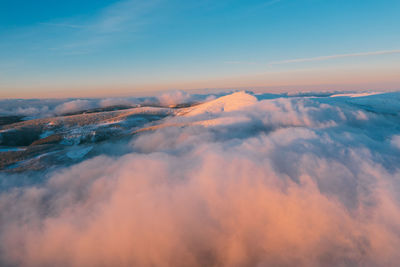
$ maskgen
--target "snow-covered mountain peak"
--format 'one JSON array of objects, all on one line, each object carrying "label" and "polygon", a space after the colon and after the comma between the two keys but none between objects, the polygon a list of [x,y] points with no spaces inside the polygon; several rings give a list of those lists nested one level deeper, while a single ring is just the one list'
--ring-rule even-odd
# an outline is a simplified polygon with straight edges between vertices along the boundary
[{"label": "snow-covered mountain peak", "polygon": [[239,91],[241,92],[236,92],[229,95],[223,96],[211,101],[192,107],[188,108],[188,112],[184,116],[194,116],[203,114],[208,113],[214,113],[227,112],[239,110],[252,105],[256,103],[257,101],[256,97],[244,91]]}]

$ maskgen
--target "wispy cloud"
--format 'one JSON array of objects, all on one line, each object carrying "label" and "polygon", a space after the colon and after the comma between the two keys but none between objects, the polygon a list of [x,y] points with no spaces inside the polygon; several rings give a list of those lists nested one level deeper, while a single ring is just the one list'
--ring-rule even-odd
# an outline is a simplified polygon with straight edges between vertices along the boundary
[{"label": "wispy cloud", "polygon": [[71,28],[82,29],[87,27],[83,25],[72,24],[66,23],[51,23],[43,22],[38,24],[42,25],[47,26],[62,27]]},{"label": "wispy cloud", "polygon": [[[311,62],[324,61],[328,60],[344,58],[361,57],[376,56],[383,55],[396,54],[400,54],[400,48],[395,50],[386,50],[367,52],[356,53],[346,54],[338,54],[334,55],[324,56],[305,58],[291,59],[276,61],[272,61],[267,63],[268,66],[275,65],[279,65],[295,63]],[[253,61],[228,60],[223,62],[224,64],[235,65],[264,65],[265,63]]]},{"label": "wispy cloud", "polygon": [[224,61],[224,64],[237,65],[256,65],[260,63],[249,61],[236,61],[232,60],[234,61]]},{"label": "wispy cloud", "polygon": [[102,32],[115,32],[119,31],[124,30],[129,26],[143,24],[144,16],[161,1],[157,0],[145,1],[125,0],[116,3],[103,10],[91,23],[90,27],[94,30]]},{"label": "wispy cloud", "polygon": [[400,49],[396,49],[398,50],[387,50],[368,52],[355,53],[347,54],[340,54],[334,55],[324,56],[305,58],[293,59],[278,61],[269,62],[268,64],[271,65],[285,64],[296,63],[308,62],[321,61],[343,58],[360,57],[372,56],[381,55],[396,54],[400,54]]},{"label": "wispy cloud", "polygon": [[62,40],[54,40],[56,44],[49,49],[53,50],[64,51],[68,54],[73,53],[79,54],[96,49],[110,42],[117,42],[128,35],[132,38],[132,33],[140,31],[145,25],[151,23],[152,19],[150,13],[157,7],[161,0],[140,1],[132,0],[122,0],[108,6],[96,13],[86,18],[69,18],[64,21],[53,21],[43,22],[38,25],[45,27],[60,27],[61,29],[74,29],[75,31],[65,34]]},{"label": "wispy cloud", "polygon": [[283,1],[281,0],[273,0],[269,1],[263,4],[264,7],[273,5],[277,3]]}]

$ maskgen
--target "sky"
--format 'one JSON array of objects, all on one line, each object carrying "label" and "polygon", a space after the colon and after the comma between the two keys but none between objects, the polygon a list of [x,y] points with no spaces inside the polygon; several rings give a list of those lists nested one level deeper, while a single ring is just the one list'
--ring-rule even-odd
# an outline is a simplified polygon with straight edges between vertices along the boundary
[{"label": "sky", "polygon": [[224,88],[266,88],[272,91],[309,90],[317,89],[354,90],[400,90],[400,2],[396,0],[261,0],[180,1],[150,0],[146,1],[128,0],[116,1],[94,0],[80,1],[76,0],[64,1],[43,0],[39,1],[17,0],[0,0],[0,98],[94,97],[148,94],[155,91],[177,89]]}]

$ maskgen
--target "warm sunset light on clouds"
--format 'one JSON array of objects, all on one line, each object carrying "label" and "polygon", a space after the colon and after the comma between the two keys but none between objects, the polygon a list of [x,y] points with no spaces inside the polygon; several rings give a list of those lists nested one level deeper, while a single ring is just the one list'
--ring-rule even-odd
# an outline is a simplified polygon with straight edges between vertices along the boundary
[{"label": "warm sunset light on clouds", "polygon": [[182,267],[202,266],[219,267],[275,266],[324,267],[368,267],[399,266],[400,257],[400,0],[100,0],[3,0],[0,5],[0,267]]},{"label": "warm sunset light on clouds", "polygon": [[[22,136],[24,129],[30,129],[30,136],[42,128],[41,139],[27,149],[25,153],[42,153],[32,158],[21,155],[23,161],[8,165],[0,175],[1,186],[0,203],[0,265],[23,266],[395,266],[400,259],[400,212],[399,189],[400,135],[398,109],[400,102],[400,93],[315,94],[303,97],[298,95],[253,94],[244,91],[226,95],[191,95],[180,91],[161,95],[153,99],[121,98],[117,99],[65,100],[10,100],[1,102],[10,114],[23,114],[42,118],[14,125],[14,136]],[[119,104],[141,104],[153,105],[117,111],[65,116],[60,115],[93,108]],[[164,107],[194,101],[204,102],[198,105],[173,109]],[[10,128],[6,126],[0,134],[6,143]],[[54,138],[61,135],[62,143],[51,146]]]}]

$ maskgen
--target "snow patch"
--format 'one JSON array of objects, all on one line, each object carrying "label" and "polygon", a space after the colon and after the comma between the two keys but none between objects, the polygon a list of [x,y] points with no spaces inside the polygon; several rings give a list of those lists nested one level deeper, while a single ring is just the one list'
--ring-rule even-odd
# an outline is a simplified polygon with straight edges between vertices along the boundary
[{"label": "snow patch", "polygon": [[192,107],[188,109],[189,111],[184,116],[193,116],[205,114],[211,114],[215,113],[228,112],[240,110],[253,105],[257,102],[257,98],[245,92],[241,91],[225,96],[216,99],[196,106]]},{"label": "snow patch", "polygon": [[40,139],[42,139],[50,136],[54,134],[54,131],[47,131],[43,132],[40,136]]},{"label": "snow patch", "polygon": [[0,152],[4,152],[17,151],[24,151],[25,149],[26,148],[14,147],[0,147]]},{"label": "snow patch", "polygon": [[70,158],[73,159],[79,159],[84,157],[85,156],[91,151],[93,147],[91,146],[88,147],[80,148],[79,149],[75,148],[67,153],[66,155]]}]

